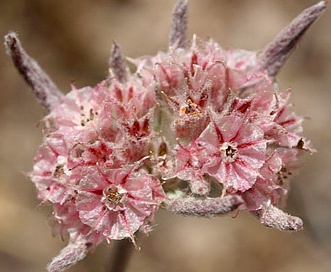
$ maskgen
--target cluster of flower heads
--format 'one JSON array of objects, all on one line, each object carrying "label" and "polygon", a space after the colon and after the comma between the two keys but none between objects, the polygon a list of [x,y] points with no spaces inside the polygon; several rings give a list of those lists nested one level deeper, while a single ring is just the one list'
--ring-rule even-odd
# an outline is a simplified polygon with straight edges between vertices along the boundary
[{"label": "cluster of flower heads", "polygon": [[225,50],[212,40],[206,41],[194,36],[190,46],[186,46],[187,1],[179,1],[174,10],[169,49],[154,56],[147,56],[131,60],[138,67],[134,73],[130,73],[126,66],[118,45],[114,44],[111,52],[109,77],[96,86],[77,89],[74,85],[68,95],[63,95],[34,61],[23,50],[15,33],[6,35],[6,45],[16,65],[49,113],[44,119],[44,140],[35,159],[35,164],[30,176],[43,203],[50,203],[54,209],[52,222],[54,234],[70,235],[69,244],[49,266],[49,272],[61,269],[83,258],[89,250],[104,240],[134,239],[134,235],[139,229],[147,233],[152,229],[155,211],[160,207],[176,213],[208,217],[226,213],[236,209],[252,211],[264,225],[284,230],[300,230],[303,222],[298,218],[287,214],[276,208],[284,205],[289,187],[289,181],[301,166],[301,155],[306,151],[313,152],[312,147],[302,134],[302,118],[295,114],[289,100],[290,90],[283,92],[278,90],[274,77],[292,50],[296,41],[325,8],[326,2],[321,2],[305,10],[260,53],[241,50]]}]

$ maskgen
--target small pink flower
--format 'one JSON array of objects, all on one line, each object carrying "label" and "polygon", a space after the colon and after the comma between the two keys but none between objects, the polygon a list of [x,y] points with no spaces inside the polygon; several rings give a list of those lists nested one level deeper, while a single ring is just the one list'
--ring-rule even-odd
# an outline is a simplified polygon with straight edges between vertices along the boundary
[{"label": "small pink flower", "polygon": [[193,141],[186,147],[180,144],[179,143],[176,152],[176,165],[175,176],[183,180],[202,180],[205,173],[203,170],[203,166],[208,163],[211,159],[209,157],[206,149],[195,141]]},{"label": "small pink flower", "polygon": [[39,148],[39,154],[35,158],[35,162],[33,170],[30,174],[31,180],[35,183],[39,198],[43,200],[43,202],[49,201],[53,203],[60,203],[62,204],[70,198],[73,191],[69,185],[72,180],[70,176],[71,174],[67,167],[68,150],[63,135],[54,133],[52,133]]},{"label": "small pink flower", "polygon": [[278,206],[281,202],[282,198],[284,198],[287,193],[287,189],[281,186],[284,184],[280,184],[279,179],[282,169],[282,160],[278,153],[276,152],[268,156],[266,160],[264,165],[260,168],[260,175],[257,179],[253,187],[246,191],[242,193],[243,200],[245,201],[245,205],[247,209],[252,211],[261,209],[266,203]]},{"label": "small pink flower", "polygon": [[69,201],[65,202],[65,204],[54,204],[54,217],[50,218],[50,224],[52,228],[53,235],[60,235],[63,239],[69,232],[70,240],[74,241],[80,236],[85,237],[88,242],[95,247],[103,241],[105,237],[102,237],[102,234],[94,231],[87,225],[83,224],[79,218],[79,214],[76,208],[75,202],[74,198]]},{"label": "small pink flower", "polygon": [[83,176],[77,188],[76,207],[80,218],[83,223],[91,227],[92,231],[99,232],[108,240],[129,237],[133,238],[136,231],[145,224],[147,224],[146,218],[153,217],[155,211],[159,205],[165,198],[162,188],[159,181],[148,174],[135,171],[133,165],[129,168],[125,168],[105,170],[101,170],[96,167],[88,167],[84,169]]},{"label": "small pink flower", "polygon": [[[205,173],[216,178],[218,182],[224,185],[227,192],[245,191],[252,187],[256,180],[259,174],[259,170],[265,162],[265,158],[267,142],[264,138],[263,130],[251,123],[246,123],[242,117],[236,116],[218,116],[215,114],[212,118],[213,121],[209,124],[203,133],[192,143],[185,149],[190,150],[193,146],[191,158],[202,156],[204,160],[198,159],[199,164],[195,164],[195,168],[200,168],[197,172]],[[194,156],[198,149],[199,155]],[[190,163],[189,168],[194,164]]]}]

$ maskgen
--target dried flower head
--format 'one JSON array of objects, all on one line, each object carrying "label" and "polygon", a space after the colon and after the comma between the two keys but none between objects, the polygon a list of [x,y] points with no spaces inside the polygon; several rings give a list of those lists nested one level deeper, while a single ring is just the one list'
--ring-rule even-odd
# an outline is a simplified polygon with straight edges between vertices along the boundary
[{"label": "dried flower head", "polygon": [[213,40],[206,41],[194,36],[189,46],[186,35],[187,27],[187,0],[179,0],[174,10],[168,51],[131,60],[138,68],[132,74],[127,67],[119,46],[115,42],[111,50],[109,77],[94,87],[78,89],[74,86],[68,94],[63,95],[39,66],[23,49],[15,33],[9,33],[5,38],[6,47],[18,69],[48,112],[43,121],[45,125],[44,139],[39,149],[30,178],[37,188],[38,196],[43,202],[53,205],[53,233],[62,235],[69,234],[69,243],[48,266],[49,271],[61,270],[79,261],[93,248],[101,242],[129,238],[134,242],[136,231],[143,230],[146,234],[151,230],[155,212],[161,207],[178,214],[208,217],[224,214],[237,209],[251,211],[266,226],[284,230],[302,230],[302,219],[287,214],[279,209],[286,201],[290,180],[300,167],[303,153],[315,151],[302,133],[302,118],[295,113],[289,101],[290,91],[281,92],[275,83],[275,77],[301,36],[326,8],[325,0],[305,10],[268,45],[261,52],[250,52],[243,50],[226,50]]}]

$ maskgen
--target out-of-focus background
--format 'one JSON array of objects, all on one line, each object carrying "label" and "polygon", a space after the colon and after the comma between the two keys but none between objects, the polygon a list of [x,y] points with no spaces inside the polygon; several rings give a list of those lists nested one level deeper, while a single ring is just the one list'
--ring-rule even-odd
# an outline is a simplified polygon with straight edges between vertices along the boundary
[{"label": "out-of-focus background", "polygon": [[[197,272],[231,271],[281,272],[318,272],[331,271],[331,79],[331,5],[322,17],[312,26],[291,58],[277,78],[282,89],[293,88],[292,99],[298,113],[307,117],[305,124],[305,134],[314,144],[319,153],[308,156],[306,166],[294,182],[287,211],[304,218],[305,230],[298,233],[289,233],[263,228],[255,218],[244,212],[234,219],[230,216],[208,220],[182,217],[160,211],[156,219],[158,225],[149,237],[145,237],[139,241],[142,250],[134,252],[128,271]],[[123,52],[130,57],[156,53],[160,49],[166,49],[171,14],[174,0],[47,0],[0,0],[0,37],[10,30],[17,31],[25,48],[41,65],[64,92],[68,92],[72,79],[79,87],[94,85],[107,75],[108,53],[113,40],[121,44]],[[2,45],[0,49],[0,266],[0,272],[34,272],[43,271],[46,264],[66,244],[58,238],[53,238],[46,219],[51,210],[46,207],[38,207],[34,186],[24,175],[32,168],[32,159],[41,140],[41,128],[37,126],[44,112],[14,68]],[[189,0],[189,36],[194,33],[204,38],[212,37],[226,48],[232,47],[254,50],[261,49],[295,16],[303,9],[316,2],[312,0],[279,1],[273,0],[243,0],[239,1],[221,0]],[[68,271],[72,272],[107,271],[112,246],[103,244],[91,255]]]}]

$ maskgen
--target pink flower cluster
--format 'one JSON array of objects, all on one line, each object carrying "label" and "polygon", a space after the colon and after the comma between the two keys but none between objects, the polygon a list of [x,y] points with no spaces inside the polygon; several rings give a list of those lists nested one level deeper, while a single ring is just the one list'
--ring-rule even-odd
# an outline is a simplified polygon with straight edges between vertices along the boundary
[{"label": "pink flower cluster", "polygon": [[104,239],[109,240],[133,237],[135,232],[141,228],[149,230],[155,212],[167,196],[161,184],[166,188],[169,179],[173,185],[187,180],[190,190],[188,194],[207,197],[210,193],[211,179],[222,187],[222,196],[237,194],[244,199],[240,209],[257,210],[268,204],[278,205],[288,191],[288,178],[296,172],[300,156],[304,150],[312,150],[302,135],[301,118],[296,115],[288,102],[289,92],[279,92],[264,70],[256,64],[256,54],[240,51],[226,51],[213,41],[202,41],[194,37],[192,46],[185,50],[181,48],[171,49],[167,53],[161,52],[153,57],[143,57],[136,61],[138,69],[124,84],[115,77],[111,77],[92,88],[73,89],[45,118],[45,138],[35,159],[35,164],[30,176],[37,188],[39,198],[54,205],[54,216],[61,229],[60,233],[73,229],[87,235],[95,245]]},{"label": "pink flower cluster", "polygon": [[146,89],[136,80],[123,84],[112,78],[101,83],[94,88],[73,89],[51,113],[45,117],[45,138],[35,159],[34,168],[30,175],[37,188],[39,198],[44,202],[48,201],[55,206],[54,215],[61,229],[61,234],[66,230],[74,229],[91,237],[91,242],[96,245],[102,240],[121,239],[128,237],[133,238],[135,232],[142,227],[148,228],[156,210],[162,201],[166,199],[161,182],[151,174],[147,167],[150,150],[151,142],[155,135],[152,127],[153,117],[152,111],[155,104],[155,98],[151,90]]},{"label": "pink flower cluster", "polygon": [[247,210],[258,216],[264,225],[284,230],[298,230],[302,228],[301,220],[280,210],[286,201],[290,181],[301,165],[301,157],[305,151],[314,151],[302,132],[302,118],[295,114],[289,101],[290,90],[283,92],[278,89],[274,77],[302,34],[325,9],[326,1],[321,2],[305,10],[260,53],[241,50],[225,50],[212,40],[205,41],[194,36],[190,46],[186,46],[187,1],[180,0],[174,11],[168,51],[131,60],[136,66],[136,71],[131,74],[126,66],[118,45],[114,44],[111,54],[109,77],[96,86],[77,89],[74,85],[68,94],[63,95],[34,61],[25,53],[15,34],[11,33],[6,36],[6,46],[16,65],[49,113],[44,119],[44,139],[37,156],[30,176],[43,203],[50,203],[54,208],[52,224],[54,233],[62,235],[69,233],[69,244],[49,266],[49,272],[64,268],[83,258],[91,247],[97,246],[100,242],[134,237],[137,231],[142,230],[147,233],[152,229],[155,212],[161,207],[175,213],[209,217],[237,210]]},{"label": "pink flower cluster", "polygon": [[257,210],[267,203],[278,206],[288,190],[288,179],[297,171],[303,150],[314,151],[302,135],[302,118],[295,114],[289,101],[290,91],[280,92],[263,68],[258,65],[256,53],[237,50],[226,51],[213,41],[203,41],[194,37],[190,49],[170,49],[168,53],[161,52],[154,57],[145,57],[138,61],[138,73],[146,89],[154,86],[157,104],[156,121],[157,136],[163,138],[167,147],[166,158],[169,162],[158,168],[164,181],[173,178],[188,181],[191,194],[207,196],[210,192],[210,182],[211,178],[222,186],[222,196],[236,194],[241,195],[244,200],[243,209]]}]

